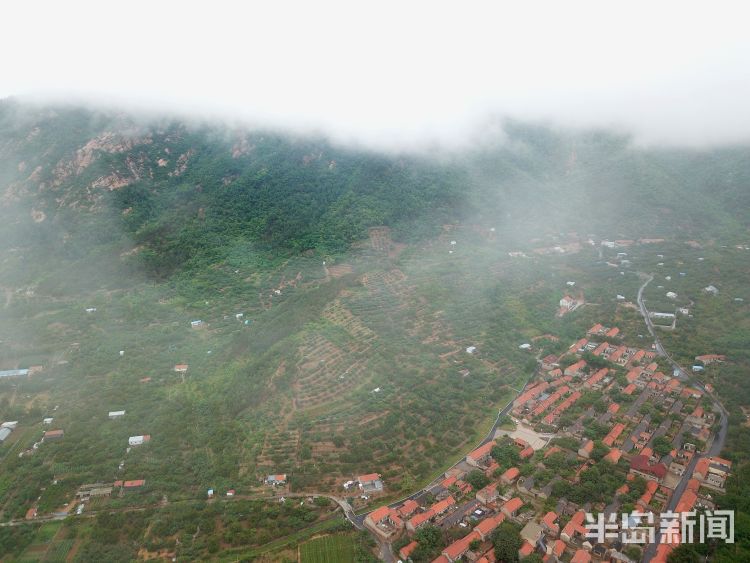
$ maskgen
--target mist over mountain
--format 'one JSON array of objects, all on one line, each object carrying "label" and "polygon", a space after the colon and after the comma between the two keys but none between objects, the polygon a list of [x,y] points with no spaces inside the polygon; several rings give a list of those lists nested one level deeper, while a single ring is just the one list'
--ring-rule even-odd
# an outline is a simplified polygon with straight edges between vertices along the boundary
[{"label": "mist over mountain", "polygon": [[742,145],[708,150],[635,147],[628,137],[602,130],[572,131],[506,119],[482,143],[462,150],[391,154],[348,148],[325,138],[228,127],[207,122],[144,119],[124,113],[110,113],[70,107],[37,107],[6,99],[0,107],[0,131],[2,239],[11,247],[37,242],[36,251],[79,258],[96,254],[121,256],[119,267],[136,267],[158,277],[223,261],[236,248],[249,244],[258,252],[337,254],[364,237],[371,226],[391,226],[397,239],[415,241],[449,223],[478,224],[512,240],[568,231],[624,238],[703,235],[719,237],[748,228],[745,210],[750,203],[750,147]]}]

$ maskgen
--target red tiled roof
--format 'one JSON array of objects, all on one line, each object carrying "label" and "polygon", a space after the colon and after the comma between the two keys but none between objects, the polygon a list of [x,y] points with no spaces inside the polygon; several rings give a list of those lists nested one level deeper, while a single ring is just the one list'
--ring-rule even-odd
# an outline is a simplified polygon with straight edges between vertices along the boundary
[{"label": "red tiled roof", "polygon": [[450,476],[442,481],[441,484],[444,488],[447,488],[453,485],[457,480],[458,479],[454,476]]},{"label": "red tiled roof", "polygon": [[691,511],[697,500],[697,495],[693,491],[689,490],[685,490],[680,498],[680,500],[677,505],[675,512],[679,513],[682,512],[687,512]]},{"label": "red tiled roof", "polygon": [[710,462],[708,458],[702,458],[697,461],[694,471],[693,475],[699,473],[705,478],[707,474],[709,466],[710,466]]},{"label": "red tiled roof", "polygon": [[585,518],[585,514],[583,510],[578,511],[573,515],[564,528],[562,533],[572,537],[575,532],[577,532],[582,535],[586,535],[586,528],[582,525]]},{"label": "red tiled roof", "polygon": [[557,530],[559,526],[555,523],[558,518],[558,515],[554,511],[550,511],[542,518],[542,522],[549,528],[553,530]]},{"label": "red tiled roof", "polygon": [[667,470],[663,463],[659,463],[652,465],[650,464],[647,456],[641,455],[631,457],[630,467],[634,470],[653,475],[659,478],[663,478],[665,475]]},{"label": "red tiled roof", "polygon": [[474,529],[483,536],[486,536],[494,530],[501,523],[505,520],[505,515],[501,513],[498,515],[486,518],[481,521]]},{"label": "red tiled roof", "polygon": [[604,459],[613,464],[617,464],[620,459],[622,455],[622,451],[617,448],[613,448],[604,458]]},{"label": "red tiled roof", "polygon": [[633,383],[629,383],[623,390],[623,393],[627,395],[631,395],[637,388]]},{"label": "red tiled roof", "polygon": [[511,481],[515,479],[519,476],[520,472],[520,470],[516,467],[512,467],[507,470],[501,475],[501,479],[503,479]]},{"label": "red tiled roof", "polygon": [[362,483],[375,481],[379,479],[380,479],[380,475],[376,473],[374,473],[370,474],[362,475],[357,478],[358,482]]},{"label": "red tiled roof", "polygon": [[519,554],[521,557],[525,557],[529,555],[534,552],[534,547],[528,541],[524,541],[524,542],[519,550]]},{"label": "red tiled roof", "polygon": [[584,384],[585,387],[590,387],[596,384],[604,378],[607,374],[609,370],[606,368],[602,368],[589,378]]},{"label": "red tiled roof", "polygon": [[454,542],[444,549],[442,553],[450,560],[454,561],[463,555],[469,548],[472,541],[481,539],[479,535],[476,531],[472,531],[466,536]]},{"label": "red tiled roof", "polygon": [[591,555],[587,551],[583,549],[578,549],[574,555],[571,560],[571,563],[591,563]]},{"label": "red tiled roof", "polygon": [[439,514],[443,512],[452,506],[456,504],[455,500],[451,495],[445,499],[436,503],[431,506],[430,510],[434,512],[434,514]]},{"label": "red tiled roof", "polygon": [[580,360],[566,368],[565,373],[568,374],[574,374],[578,372],[582,369],[587,365],[585,361],[586,360]]},{"label": "red tiled roof", "polygon": [[515,497],[505,502],[502,506],[502,509],[506,510],[507,512],[512,514],[523,506],[523,502],[519,497]]},{"label": "red tiled roof", "polygon": [[388,516],[390,512],[390,508],[387,506],[382,506],[369,514],[369,518],[375,523],[379,523],[383,520]]},{"label": "red tiled roof", "polygon": [[410,519],[408,523],[411,527],[415,529],[425,522],[431,519],[435,514],[433,510],[430,509],[422,513],[417,514]]},{"label": "red tiled roof", "polygon": [[534,452],[534,449],[530,446],[529,446],[525,448],[519,453],[519,455],[521,459],[525,459],[532,456]]},{"label": "red tiled roof", "polygon": [[420,506],[417,502],[411,499],[409,499],[398,509],[400,514],[405,517],[407,517],[414,513],[414,511]]},{"label": "red tiled roof", "polygon": [[605,336],[610,337],[614,337],[618,335],[620,331],[619,332],[619,328],[615,327],[613,327],[607,332]]},{"label": "red tiled roof", "polygon": [[478,461],[485,457],[489,455],[493,447],[496,445],[494,440],[479,447],[467,455],[467,457],[472,459]]},{"label": "red tiled roof", "polygon": [[608,406],[608,412],[615,414],[619,411],[620,407],[621,406],[617,403],[613,402]]},{"label": "red tiled roof", "polygon": [[403,559],[407,559],[412,552],[417,546],[419,542],[413,541],[408,544],[399,550],[399,556]]},{"label": "red tiled roof", "polygon": [[636,367],[629,370],[627,374],[626,373],[626,378],[629,383],[632,383],[638,379],[641,373],[641,368]]},{"label": "red tiled roof", "polygon": [[593,350],[592,354],[598,356],[602,354],[609,346],[609,345],[606,341],[601,343]]},{"label": "red tiled roof", "polygon": [[126,488],[131,488],[143,486],[145,484],[145,480],[141,479],[137,480],[133,480],[125,481],[122,485]]},{"label": "red tiled roof", "polygon": [[727,467],[731,468],[732,464],[732,462],[723,458],[721,458],[716,456],[709,458],[712,464],[713,463],[714,463],[727,466]]}]

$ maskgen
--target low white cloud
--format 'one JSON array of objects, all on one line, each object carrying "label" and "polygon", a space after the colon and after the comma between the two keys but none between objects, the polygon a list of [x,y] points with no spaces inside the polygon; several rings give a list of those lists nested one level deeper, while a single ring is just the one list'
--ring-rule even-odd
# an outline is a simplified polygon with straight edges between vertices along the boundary
[{"label": "low white cloud", "polygon": [[107,104],[154,111],[245,120],[259,124],[306,130],[321,130],[340,139],[401,148],[432,141],[450,145],[465,142],[490,115],[549,121],[575,126],[613,126],[631,131],[640,142],[700,145],[745,141],[750,137],[750,38],[746,31],[747,16],[741,3],[637,2],[519,2],[515,3],[357,2],[263,2],[240,7],[236,2],[32,2],[11,1],[4,3],[0,51],[3,55],[0,95]]}]

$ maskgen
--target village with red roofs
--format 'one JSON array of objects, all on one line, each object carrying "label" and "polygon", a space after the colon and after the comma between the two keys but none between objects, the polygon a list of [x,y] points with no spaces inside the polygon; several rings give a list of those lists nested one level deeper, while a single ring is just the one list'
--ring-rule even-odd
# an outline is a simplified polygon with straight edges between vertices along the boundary
[{"label": "village with red roofs", "polygon": [[[652,549],[651,562],[664,562],[680,540],[680,530],[672,530],[671,542],[659,542],[660,515],[668,511],[686,512],[714,508],[713,495],[723,493],[733,463],[712,454],[712,445],[719,426],[719,416],[710,386],[694,385],[670,370],[653,348],[643,349],[624,345],[619,328],[596,324],[561,354],[539,358],[539,370],[510,406],[509,422],[424,491],[401,503],[381,507],[367,515],[363,524],[383,542],[394,546],[401,560],[406,562],[419,546],[419,529],[435,525],[454,539],[432,563],[453,563],[459,561],[492,562],[497,560],[492,535],[507,521],[520,529],[519,560],[536,553],[546,562],[637,561],[628,541],[637,531],[623,513],[642,513],[655,528],[657,537],[650,546],[639,543],[637,550]],[[615,524],[603,542],[590,535],[587,514],[602,514]],[[725,360],[723,356],[709,354],[695,358],[704,364]]]}]

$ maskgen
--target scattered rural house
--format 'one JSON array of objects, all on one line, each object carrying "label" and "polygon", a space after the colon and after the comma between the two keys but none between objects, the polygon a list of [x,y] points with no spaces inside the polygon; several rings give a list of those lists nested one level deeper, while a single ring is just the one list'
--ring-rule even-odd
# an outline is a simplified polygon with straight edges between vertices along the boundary
[{"label": "scattered rural house", "polygon": [[201,320],[195,320],[191,321],[191,327],[194,328],[200,328],[204,327],[205,323]]},{"label": "scattered rural house", "polygon": [[129,446],[136,446],[141,445],[150,441],[150,435],[140,435],[138,436],[133,436],[129,437],[128,442]]},{"label": "scattered rural house", "polygon": [[49,417],[47,417],[43,419],[43,424],[48,425],[52,423],[54,419],[55,418]]},{"label": "scattered rural house", "polygon": [[703,289],[704,292],[713,295],[717,295],[719,291],[715,286],[711,285],[709,285]]},{"label": "scattered rural house", "polygon": [[380,475],[376,473],[372,473],[374,474],[370,474],[359,476],[357,479],[360,489],[365,492],[378,492],[383,490],[383,484]]},{"label": "scattered rural house", "polygon": [[7,427],[4,427],[0,428],[0,443],[2,443],[9,437],[12,432],[12,429]]},{"label": "scattered rural house", "polygon": [[25,376],[29,375],[29,369],[15,369],[11,370],[4,370],[0,371],[0,378],[4,377]]},{"label": "scattered rural house", "polygon": [[110,411],[108,414],[108,418],[111,419],[117,419],[125,415],[126,411],[124,410],[120,410],[118,411]]},{"label": "scattered rural house", "polygon": [[720,363],[726,361],[726,356],[717,354],[708,354],[695,357],[695,361],[703,363],[705,365],[709,365],[713,363]]},{"label": "scattered rural house", "polygon": [[176,364],[174,367],[174,371],[179,373],[183,373],[188,371],[188,364]]},{"label": "scattered rural house", "polygon": [[50,441],[63,439],[64,435],[64,430],[60,429],[55,430],[51,430],[44,433],[44,440],[48,440]]},{"label": "scattered rural house", "polygon": [[87,501],[94,497],[103,497],[110,496],[113,490],[113,486],[100,483],[81,485],[76,493],[76,497],[83,501]]},{"label": "scattered rural house", "polygon": [[141,479],[137,480],[128,480],[123,482],[123,488],[126,490],[130,490],[134,489],[139,488],[145,485],[145,480]]},{"label": "scattered rural house", "polygon": [[37,516],[37,509],[36,507],[32,507],[26,512],[25,519],[28,520],[32,520],[36,518]]},{"label": "scattered rural house", "polygon": [[233,489],[231,489],[227,491],[226,494],[227,497],[234,497],[236,493],[237,492]]},{"label": "scattered rural house", "polygon": [[569,295],[565,295],[559,302],[559,307],[558,316],[562,316],[567,313],[575,310],[584,303],[583,297],[575,298]]},{"label": "scattered rural house", "polygon": [[282,485],[286,484],[287,478],[287,474],[276,474],[274,475],[268,475],[265,480],[266,484],[271,486]]}]

